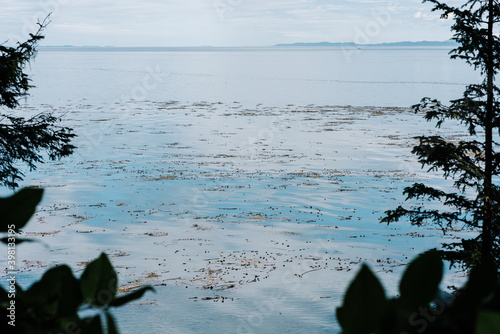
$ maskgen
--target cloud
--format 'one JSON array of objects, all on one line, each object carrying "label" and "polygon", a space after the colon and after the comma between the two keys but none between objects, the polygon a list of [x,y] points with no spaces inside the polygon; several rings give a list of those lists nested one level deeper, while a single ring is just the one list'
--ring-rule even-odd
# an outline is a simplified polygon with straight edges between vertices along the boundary
[{"label": "cloud", "polygon": [[371,24],[383,13],[391,12],[391,23],[380,30],[374,41],[383,41],[387,38],[405,40],[411,35],[418,39],[439,39],[450,29],[443,25],[438,25],[438,30],[427,28],[427,23],[439,18],[430,13],[430,6],[423,8],[420,0],[387,1],[383,0],[339,0],[335,1],[319,0],[202,0],[179,1],[175,0],[146,0],[142,1],[128,0],[4,0],[3,9],[0,15],[0,42],[4,36],[26,36],[38,18],[42,18],[49,11],[53,12],[52,23],[47,31],[45,44],[141,46],[177,46],[210,45],[216,46],[265,45],[301,41],[351,41],[355,31],[365,29],[367,24]]},{"label": "cloud", "polygon": [[440,19],[440,15],[427,13],[421,11],[417,11],[413,16],[415,19],[427,21],[439,21]]}]

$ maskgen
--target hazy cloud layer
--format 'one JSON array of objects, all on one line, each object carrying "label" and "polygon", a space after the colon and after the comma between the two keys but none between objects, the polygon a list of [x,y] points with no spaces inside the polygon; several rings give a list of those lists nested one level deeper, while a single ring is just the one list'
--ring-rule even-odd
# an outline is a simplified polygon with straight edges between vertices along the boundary
[{"label": "hazy cloud layer", "polygon": [[320,41],[371,43],[410,40],[446,40],[452,35],[449,31],[450,21],[441,20],[438,14],[430,12],[431,4],[422,4],[420,0],[396,1],[366,0],[171,0],[149,0],[143,1],[119,0],[3,0],[0,16],[0,42],[18,40],[35,29],[36,20],[44,17],[48,12],[52,12],[52,21],[46,33],[45,45],[154,46],[265,46],[280,43],[307,42],[322,42]]}]

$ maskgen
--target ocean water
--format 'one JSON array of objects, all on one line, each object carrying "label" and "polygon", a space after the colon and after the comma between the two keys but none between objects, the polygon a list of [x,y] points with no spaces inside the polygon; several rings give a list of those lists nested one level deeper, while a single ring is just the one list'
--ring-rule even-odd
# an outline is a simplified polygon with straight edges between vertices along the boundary
[{"label": "ocean water", "polygon": [[229,103],[237,101],[250,106],[261,103],[270,106],[293,104],[376,106],[388,106],[407,107],[419,102],[421,98],[427,96],[446,101],[460,97],[465,85],[479,81],[479,76],[460,60],[449,60],[448,48],[377,48],[351,49],[314,47],[308,48],[270,48],[243,48],[141,49],[47,48],[42,50],[32,65],[33,83],[38,87],[32,91],[34,102],[53,104],[57,101],[78,101],[82,99],[100,104],[111,103],[129,98],[140,100],[162,101],[175,100],[186,102],[204,101]]},{"label": "ocean water", "polygon": [[[136,49],[42,49],[30,69],[35,87],[18,112],[28,114],[46,111],[61,115],[64,123],[75,128],[77,151],[72,157],[44,164],[27,175],[23,184],[44,186],[45,194],[37,215],[22,234],[42,240],[43,244],[20,245],[18,282],[27,287],[50,265],[68,262],[79,276],[86,262],[106,251],[116,268],[122,290],[150,283],[158,292],[114,312],[122,332],[175,333],[328,333],[340,331],[334,314],[350,281],[362,262],[368,263],[385,284],[389,296],[397,293],[397,281],[407,262],[418,253],[469,233],[458,231],[444,235],[432,225],[416,228],[404,222],[388,226],[378,223],[384,211],[403,203],[402,189],[416,181],[429,182],[444,189],[450,186],[437,175],[424,173],[410,152],[417,135],[438,133],[451,137],[464,135],[462,128],[451,125],[437,130],[407,108],[427,95],[446,101],[458,97],[466,84],[479,81],[478,75],[459,62],[449,60],[446,49],[362,49],[347,53],[335,48]],[[443,287],[464,281],[460,274],[449,270]]]}]

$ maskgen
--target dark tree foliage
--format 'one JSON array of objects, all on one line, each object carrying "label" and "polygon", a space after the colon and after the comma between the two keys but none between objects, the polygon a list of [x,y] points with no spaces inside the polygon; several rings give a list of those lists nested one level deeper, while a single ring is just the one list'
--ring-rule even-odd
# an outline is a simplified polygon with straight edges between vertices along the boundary
[{"label": "dark tree foliage", "polygon": [[500,90],[495,84],[495,78],[500,68],[500,43],[498,25],[500,21],[500,4],[498,0],[470,0],[460,7],[453,7],[435,0],[423,0],[434,4],[433,11],[442,11],[442,18],[453,17],[453,38],[459,45],[449,53],[452,59],[462,59],[481,73],[483,80],[480,84],[472,84],[466,87],[462,98],[451,101],[449,105],[445,105],[435,99],[425,98],[418,104],[413,106],[414,112],[424,112],[426,121],[435,121],[438,128],[447,120],[454,120],[466,127],[470,136],[464,140],[451,141],[439,136],[426,136],[418,137],[419,143],[411,152],[417,156],[423,167],[428,167],[430,171],[441,171],[444,177],[452,179],[455,191],[449,192],[419,183],[404,189],[407,199],[438,201],[444,204],[446,210],[436,210],[418,206],[407,208],[400,206],[394,210],[387,211],[381,222],[395,222],[406,216],[412,224],[419,225],[428,222],[433,222],[446,231],[454,225],[460,225],[481,231],[476,238],[464,239],[457,243],[443,244],[444,249],[442,253],[445,259],[470,267],[490,257],[494,259],[500,269],[500,189],[499,185],[500,163],[500,154],[498,150],[500,130]]},{"label": "dark tree foliage", "polygon": [[442,284],[443,270],[443,262],[438,251],[434,249],[421,254],[407,265],[399,283],[398,296],[393,298],[386,296],[384,288],[380,281],[368,266],[364,264],[347,289],[342,305],[337,308],[337,318],[343,334],[471,334],[485,334],[500,333],[500,283],[495,265],[488,261],[472,268],[466,284],[452,295],[440,291],[438,287]]},{"label": "dark tree foliage", "polygon": [[49,22],[47,17],[44,21],[38,23],[39,27],[38,31],[30,36],[28,40],[22,43],[18,42],[15,47],[0,45],[0,183],[11,188],[17,187],[18,183],[24,176],[17,163],[21,162],[27,165],[31,171],[36,169],[36,164],[44,161],[41,151],[45,151],[48,155],[49,159],[54,160],[72,154],[75,147],[70,144],[71,138],[75,136],[70,128],[57,125],[60,120],[51,114],[47,113],[42,113],[28,119],[18,116],[12,116],[12,110],[18,107],[20,98],[27,97],[31,79],[24,71],[27,64],[35,57],[37,43],[44,38],[42,32]]}]

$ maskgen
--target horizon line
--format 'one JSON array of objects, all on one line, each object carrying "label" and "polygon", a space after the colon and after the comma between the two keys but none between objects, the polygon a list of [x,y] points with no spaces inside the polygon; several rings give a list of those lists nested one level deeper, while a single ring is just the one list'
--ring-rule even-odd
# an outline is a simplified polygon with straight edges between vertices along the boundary
[{"label": "horizon line", "polygon": [[108,45],[104,46],[98,45],[73,45],[69,44],[61,45],[41,45],[38,47],[45,48],[50,48],[54,47],[65,48],[268,48],[272,47],[302,45],[306,46],[308,45],[312,46],[320,44],[350,45],[367,46],[372,46],[388,44],[413,43],[449,43],[454,41],[452,40],[439,41],[433,40],[426,40],[412,41],[407,40],[403,41],[390,42],[368,43],[363,43],[363,44],[352,42],[328,42],[324,41],[320,42],[304,42],[282,43],[271,45],[249,46],[242,45],[240,46],[219,46],[205,45],[183,46],[120,46]]}]

